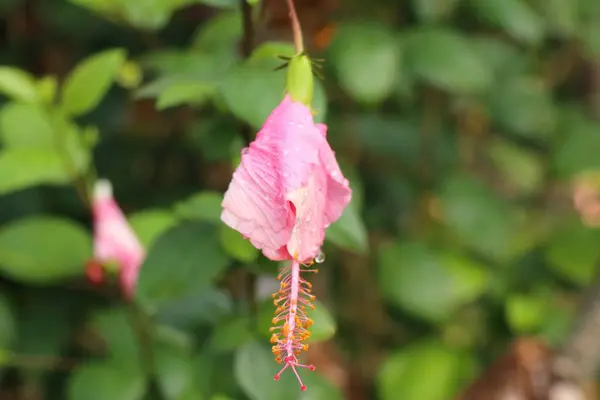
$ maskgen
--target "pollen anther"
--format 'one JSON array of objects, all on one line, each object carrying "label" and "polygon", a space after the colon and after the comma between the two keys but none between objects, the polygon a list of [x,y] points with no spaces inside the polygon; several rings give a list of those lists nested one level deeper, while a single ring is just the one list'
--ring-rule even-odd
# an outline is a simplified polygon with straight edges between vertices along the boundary
[{"label": "pollen anther", "polygon": [[[278,380],[283,372],[290,367],[299,381],[301,391],[306,389],[298,373],[297,368],[306,368],[312,371],[315,367],[299,363],[298,356],[309,349],[309,345],[304,343],[310,336],[309,327],[314,323],[306,314],[307,308],[314,309],[313,302],[316,298],[312,294],[312,285],[300,276],[300,272],[317,272],[316,269],[301,268],[300,263],[294,260],[290,266],[284,267],[278,277],[280,284],[279,291],[273,295],[274,303],[276,307],[275,314],[272,320],[274,326],[269,329],[273,333],[270,340],[273,345],[272,350],[278,363],[283,364],[283,368],[273,379]],[[312,263],[303,266],[311,266]]]}]

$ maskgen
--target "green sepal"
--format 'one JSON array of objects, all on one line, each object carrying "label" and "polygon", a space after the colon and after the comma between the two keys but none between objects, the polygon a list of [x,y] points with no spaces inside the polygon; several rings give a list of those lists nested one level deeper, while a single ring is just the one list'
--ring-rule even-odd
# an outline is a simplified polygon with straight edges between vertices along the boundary
[{"label": "green sepal", "polygon": [[309,57],[304,53],[296,55],[289,61],[286,82],[286,88],[292,100],[296,102],[300,102],[308,106],[310,106],[312,102],[314,90],[314,80],[311,61]]}]

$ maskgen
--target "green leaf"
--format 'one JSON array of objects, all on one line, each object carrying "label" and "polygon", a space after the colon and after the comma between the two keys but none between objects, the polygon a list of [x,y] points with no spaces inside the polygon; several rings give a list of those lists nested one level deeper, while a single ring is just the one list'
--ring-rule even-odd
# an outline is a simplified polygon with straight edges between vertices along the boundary
[{"label": "green leaf", "polygon": [[53,135],[52,123],[48,115],[39,105],[20,103],[9,103],[0,110],[0,136],[4,145],[8,147],[32,147],[43,148],[47,150],[51,150],[55,148],[56,142]]},{"label": "green leaf", "polygon": [[142,373],[138,369],[122,368],[117,364],[109,361],[110,362],[93,362],[85,364],[75,370],[69,379],[68,386],[68,400],[105,400],[109,399],[130,400],[141,400],[144,395],[146,382]]},{"label": "green leaf", "polygon": [[300,392],[298,383],[292,371],[286,371],[277,382],[273,377],[282,367],[275,362],[268,348],[256,342],[250,342],[236,352],[234,364],[234,372],[236,380],[248,397],[252,400],[279,399],[294,400],[342,400],[342,392],[317,374],[319,372],[311,372],[305,369],[300,370],[301,377],[309,389],[305,392]]},{"label": "green leaf", "polygon": [[524,52],[514,44],[498,38],[487,36],[472,37],[470,42],[472,46],[482,59],[486,60],[487,65],[493,70],[495,76],[502,79],[511,78],[516,74],[522,74],[528,71],[531,67],[531,60],[522,53]]},{"label": "green leaf", "polygon": [[283,374],[280,381],[274,381],[273,377],[279,370],[282,367],[274,361],[274,357],[265,345],[264,346],[257,342],[250,342],[236,352],[234,366],[234,372],[236,380],[243,390],[246,395],[252,400],[277,399],[288,399],[295,397],[289,394],[296,384],[292,373]]},{"label": "green leaf", "polygon": [[[336,322],[331,314],[323,304],[317,300],[313,301],[315,308],[314,310],[307,310],[307,316],[313,320],[313,324],[308,330],[312,333],[307,343],[315,343],[331,339],[335,334],[337,330]],[[273,314],[276,308],[273,304],[273,300],[269,299],[260,305],[258,320],[259,332],[266,338],[270,338],[271,334],[268,329],[273,326],[272,322]]]},{"label": "green leaf", "polygon": [[147,30],[157,30],[163,28],[168,22],[177,2],[153,1],[144,0],[146,1],[133,3],[125,1],[121,3],[122,11],[124,16],[128,23],[136,27]]},{"label": "green leaf", "polygon": [[516,216],[507,203],[497,196],[483,184],[464,176],[455,176],[448,179],[442,189],[440,198],[443,209],[445,223],[466,245],[479,252],[500,262],[508,262],[516,253],[516,245],[513,240],[515,230],[517,222]]},{"label": "green leaf", "polygon": [[[17,336],[17,322],[12,304],[9,298],[4,294],[0,294],[0,353],[5,350],[12,347]],[[3,360],[0,354],[0,369],[2,366]]]},{"label": "green leaf", "polygon": [[157,102],[157,109],[161,110],[172,107],[184,104],[197,105],[202,105],[212,98],[216,92],[216,88],[214,84],[207,82],[195,82],[175,81],[168,86],[159,94]]},{"label": "green leaf", "polygon": [[142,211],[129,215],[128,219],[131,226],[144,247],[149,248],[162,233],[176,224],[177,222],[175,215],[167,210],[153,209]]},{"label": "green leaf", "polygon": [[407,49],[406,56],[408,64],[416,74],[429,83],[449,91],[469,93],[482,92],[490,86],[492,79],[492,71],[485,61],[475,49],[467,38],[453,31],[439,28],[423,28],[407,36]]},{"label": "green leaf", "polygon": [[233,11],[235,12],[222,12],[215,17],[208,20],[207,23],[202,25],[196,34],[193,40],[193,48],[212,53],[225,51],[233,56],[235,55],[235,45],[243,33],[242,20],[241,12]]},{"label": "green leaf", "polygon": [[164,305],[158,310],[156,317],[159,322],[187,330],[194,328],[200,325],[215,324],[224,317],[233,312],[233,306],[231,298],[223,291],[212,288],[202,288],[202,289],[183,298]]},{"label": "green leaf", "polygon": [[393,31],[379,25],[363,24],[343,27],[339,32],[334,42],[334,51],[332,60],[337,71],[342,88],[350,95],[357,100],[366,103],[380,103],[396,89],[397,79],[403,79],[400,75],[401,67],[401,49]]},{"label": "green leaf", "polygon": [[212,350],[220,352],[225,352],[237,349],[253,339],[253,333],[251,329],[251,322],[249,318],[245,317],[236,317],[238,318],[229,319],[218,324],[212,335],[210,342],[210,346]]},{"label": "green leaf", "polygon": [[81,62],[71,71],[64,84],[62,96],[62,109],[69,114],[74,115],[81,115],[90,111],[98,105],[109,89],[115,80],[123,63],[126,61],[126,55],[124,51],[120,49],[113,49],[92,55]]},{"label": "green leaf", "polygon": [[596,23],[590,23],[585,26],[581,28],[581,34],[585,52],[588,57],[596,60],[600,58],[600,25]]},{"label": "green leaf", "polygon": [[574,221],[561,229],[556,230],[546,248],[545,253],[546,260],[550,268],[559,275],[578,285],[585,286],[591,282],[597,271],[596,265],[597,261],[600,256],[600,231],[582,226],[578,221]]},{"label": "green leaf", "polygon": [[163,80],[170,83],[176,82],[197,81],[209,82],[218,78],[223,72],[223,66],[215,65],[217,61],[214,56],[200,52],[194,52],[178,50],[161,50],[150,53],[142,58],[140,62],[146,68],[154,71],[163,75],[159,80]]},{"label": "green leaf", "polygon": [[32,148],[14,148],[0,151],[0,194],[5,194],[11,192],[18,191],[29,187],[43,184],[56,185],[63,185],[70,182],[70,177],[65,168],[63,161],[55,151]]},{"label": "green leaf", "polygon": [[[191,356],[191,349],[172,340],[168,341],[163,339],[155,345],[157,377],[163,392],[167,399],[171,399],[180,400],[184,399],[192,393],[198,393],[198,387],[194,379],[194,369],[193,360]],[[203,396],[192,398],[200,400]]]},{"label": "green leaf", "polygon": [[382,293],[386,299],[399,307],[416,316],[434,322],[446,320],[460,307],[472,301],[478,297],[485,291],[488,278],[488,272],[472,260],[449,253],[437,252],[421,243],[408,243],[387,245],[381,248],[379,254],[379,282]]},{"label": "green leaf", "polygon": [[279,57],[286,57],[293,58],[296,53],[294,45],[288,42],[276,42],[270,41],[261,44],[255,48],[249,58],[248,63],[250,65],[267,69],[274,69],[282,65],[282,61]]},{"label": "green leaf", "polygon": [[384,362],[377,374],[377,390],[382,400],[409,399],[445,400],[453,397],[464,379],[464,374],[468,361],[463,355],[446,347],[438,342],[428,341],[414,344],[402,350],[391,354]]},{"label": "green leaf", "polygon": [[513,294],[507,298],[505,305],[505,311],[508,323],[513,331],[517,334],[522,335],[535,333],[544,321],[546,313],[549,312],[548,305],[547,296],[543,296],[536,294],[522,295],[524,294]]},{"label": "green leaf", "polygon": [[182,202],[178,203],[175,207],[175,213],[180,217],[186,219],[199,220],[214,223],[220,223],[220,217],[222,209],[221,205],[222,199],[222,194],[210,191],[204,191],[194,195]]},{"label": "green leaf", "polygon": [[52,283],[63,279],[81,275],[85,263],[91,256],[91,239],[88,233],[80,226],[68,220],[49,216],[32,216],[9,223],[0,229],[0,267],[3,272],[18,280],[34,283]]},{"label": "green leaf", "polygon": [[139,346],[137,342],[137,338],[132,326],[134,319],[132,314],[128,315],[128,311],[124,308],[120,307],[101,310],[92,315],[90,322],[90,326],[102,339],[106,345],[108,352],[112,359],[117,360],[123,365],[130,364],[134,366],[138,364],[139,356]]},{"label": "green leaf", "polygon": [[508,34],[517,39],[529,44],[537,44],[543,39],[545,27],[543,21],[528,4],[525,0],[471,0],[471,6],[484,18],[490,22],[506,30]]},{"label": "green leaf", "polygon": [[44,104],[48,105],[52,105],[55,101],[58,88],[58,79],[54,76],[45,76],[36,81],[36,87],[40,98]]},{"label": "green leaf", "polygon": [[345,249],[360,254],[366,254],[369,248],[367,232],[357,207],[352,201],[344,211],[341,217],[328,228],[326,232],[326,239],[332,243]]},{"label": "green leaf", "polygon": [[497,140],[493,142],[489,148],[490,156],[493,162],[503,175],[504,179],[512,185],[519,193],[530,194],[540,190],[543,183],[544,166],[543,161],[539,155],[514,145],[506,141]]},{"label": "green leaf", "polygon": [[[231,112],[238,118],[259,129],[276,106],[283,100],[285,93],[285,71],[275,71],[248,64],[234,67],[224,79],[221,89],[224,100]],[[312,107],[317,113],[314,120],[321,121],[325,118],[326,110],[326,97],[322,86],[318,80],[315,84],[315,89]]]},{"label": "green leaf", "polygon": [[220,226],[220,236],[221,244],[226,253],[232,258],[243,263],[251,263],[257,260],[260,252],[251,244],[249,240],[243,238],[241,234],[225,225]]},{"label": "green leaf", "polygon": [[311,336],[307,341],[309,343],[315,343],[325,341],[331,339],[335,334],[337,330],[336,323],[332,315],[326,307],[322,303],[316,300],[313,303],[316,309],[308,311],[307,316],[313,320],[313,324],[309,329]]},{"label": "green leaf", "polygon": [[565,133],[555,141],[552,154],[554,167],[561,178],[565,179],[569,179],[581,172],[590,169],[596,169],[600,168],[600,140],[600,136],[596,134],[600,129],[600,123],[578,114],[572,115],[563,115],[557,130]]},{"label": "green leaf", "polygon": [[198,0],[198,2],[212,7],[221,8],[231,9],[237,7],[239,3],[237,0]]},{"label": "green leaf", "polygon": [[490,99],[490,105],[493,117],[508,129],[527,137],[538,138],[546,138],[554,131],[557,121],[555,107],[552,97],[552,93],[546,88],[540,77],[526,77],[520,76],[496,86]]},{"label": "green leaf", "polygon": [[139,87],[143,79],[143,72],[141,67],[138,63],[131,61],[125,61],[121,66],[117,75],[116,79],[119,85],[127,89],[135,89]]},{"label": "green leaf", "polygon": [[184,222],[168,230],[157,239],[151,248],[141,269],[138,283],[137,294],[141,299],[154,305],[183,298],[191,293],[209,285],[223,272],[229,261],[227,256],[221,248],[217,228],[210,224],[199,222]]},{"label": "green leaf", "polygon": [[580,0],[537,0],[535,4],[540,13],[544,18],[549,28],[555,33],[565,38],[569,38],[576,34],[581,26],[582,18],[580,18],[581,7]]},{"label": "green leaf", "polygon": [[0,93],[5,95],[14,100],[22,102],[31,103],[38,100],[38,94],[34,78],[26,72],[14,67],[1,66],[0,69]]},{"label": "green leaf", "polygon": [[460,0],[412,0],[413,6],[420,20],[426,22],[433,22],[442,20],[450,16],[458,5]]},{"label": "green leaf", "polygon": [[[49,165],[40,167],[41,183],[53,183],[54,176],[57,166],[59,179],[58,183],[64,182],[66,173],[83,173],[88,167],[91,159],[90,148],[86,146],[82,139],[83,134],[76,125],[57,113],[50,113],[37,104],[10,103],[0,111],[0,137],[5,145],[12,152],[14,148],[21,157],[34,157],[39,158],[27,166],[36,167],[27,172],[27,167],[21,166],[20,174],[11,174],[11,178],[21,183],[21,179],[34,179],[38,175],[36,163],[45,161],[47,156]],[[5,183],[9,185],[13,184],[10,179]],[[41,178],[49,175],[51,178]],[[34,156],[28,154],[33,152]],[[68,165],[66,159],[70,160]]]}]

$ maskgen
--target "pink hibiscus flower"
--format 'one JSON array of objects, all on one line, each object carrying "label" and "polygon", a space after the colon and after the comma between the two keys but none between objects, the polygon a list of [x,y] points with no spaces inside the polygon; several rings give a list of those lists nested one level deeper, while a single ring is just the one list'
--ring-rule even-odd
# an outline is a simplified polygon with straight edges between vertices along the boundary
[{"label": "pink hibiscus flower", "polygon": [[92,210],[94,222],[94,260],[99,264],[116,263],[119,269],[122,289],[126,297],[130,298],[134,293],[140,267],[145,257],[145,252],[139,241],[113,197],[111,182],[105,180],[99,180],[94,187]]},{"label": "pink hibiscus flower", "polygon": [[271,260],[294,259],[301,263],[310,262],[317,256],[323,243],[325,230],[329,225],[338,219],[350,201],[352,192],[338,165],[335,156],[326,139],[326,125],[314,123],[311,111],[307,106],[286,96],[270,115],[254,141],[243,152],[241,160],[222,202],[223,209],[221,220],[246,237]]},{"label": "pink hibiscus flower", "polygon": [[223,210],[221,218],[226,224],[240,232],[267,257],[273,260],[293,260],[291,264],[283,268],[278,278],[281,282],[279,291],[272,296],[277,307],[273,321],[271,343],[277,362],[284,365],[274,379],[279,380],[282,373],[290,368],[299,381],[301,390],[307,390],[296,369],[301,368],[316,369],[313,365],[300,364],[297,356],[309,346],[304,343],[310,336],[309,328],[313,322],[307,315],[308,310],[314,308],[311,283],[300,277],[301,273],[318,271],[300,267],[323,261],[319,255],[327,227],[339,218],[351,199],[352,192],[338,165],[335,156],[326,139],[326,125],[314,123],[311,111],[304,103],[292,101],[288,94],[268,118],[252,144],[243,151],[241,160],[222,202]]}]

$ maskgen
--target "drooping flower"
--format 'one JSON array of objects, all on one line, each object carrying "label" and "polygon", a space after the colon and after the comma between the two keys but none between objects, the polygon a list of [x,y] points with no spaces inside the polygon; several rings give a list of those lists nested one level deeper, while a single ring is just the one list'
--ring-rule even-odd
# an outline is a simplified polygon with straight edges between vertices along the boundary
[{"label": "drooping flower", "polygon": [[307,315],[307,309],[314,309],[311,283],[299,276],[304,272],[318,272],[310,267],[314,261],[322,262],[321,247],[323,243],[326,228],[338,219],[350,201],[352,193],[348,181],[343,175],[326,137],[327,125],[314,123],[312,112],[308,105],[312,96],[312,75],[305,70],[311,66],[306,56],[301,55],[293,60],[288,77],[288,94],[267,119],[255,140],[242,153],[241,160],[222,202],[223,210],[220,218],[228,225],[246,237],[271,260],[292,260],[291,264],[283,268],[279,276],[280,290],[272,296],[277,307],[273,321],[271,342],[276,361],[284,365],[274,379],[279,379],[283,371],[291,369],[299,381],[301,390],[307,390],[298,373],[297,368],[307,368],[314,371],[314,366],[301,364],[297,358],[300,353],[308,349],[308,345],[303,342],[309,338],[312,321]]},{"label": "drooping flower", "polygon": [[325,229],[340,217],[351,198],[349,183],[344,177],[326,138],[327,127],[323,124],[315,124],[310,109],[305,105],[286,96],[270,115],[252,143],[242,153],[241,162],[236,171],[222,202],[223,211],[220,219],[246,237],[271,260],[295,260],[301,263],[310,263],[318,254],[324,239]]},{"label": "drooping flower", "polygon": [[122,290],[126,297],[130,298],[134,292],[140,267],[145,257],[145,252],[137,237],[128,223],[123,213],[115,201],[113,196],[111,183],[106,180],[99,180],[95,185],[93,195],[92,209],[94,222],[94,261],[103,264],[116,264],[119,273]]}]

